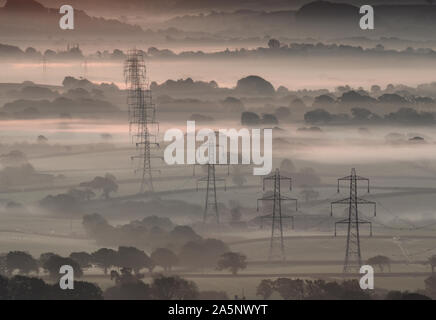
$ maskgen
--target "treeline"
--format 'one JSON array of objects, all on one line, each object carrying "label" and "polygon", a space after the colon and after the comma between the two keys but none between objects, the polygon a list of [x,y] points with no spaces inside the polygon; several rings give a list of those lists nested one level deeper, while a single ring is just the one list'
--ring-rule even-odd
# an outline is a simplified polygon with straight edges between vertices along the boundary
[{"label": "treeline", "polygon": [[189,281],[177,276],[156,276],[149,284],[142,281],[133,275],[129,269],[125,268],[114,278],[115,284],[104,291],[98,286],[92,283],[81,281],[74,281],[74,289],[61,290],[58,283],[50,284],[38,278],[18,275],[8,278],[0,275],[0,300],[100,300],[104,299],[111,300],[185,300],[200,299],[204,300],[213,299],[218,299],[223,300],[228,299],[227,293],[220,291],[199,291],[198,287],[193,281]]},{"label": "treeline", "polygon": [[359,281],[355,279],[349,280],[345,280],[341,282],[333,281],[327,281],[320,279],[314,280],[310,280],[283,278],[278,278],[274,280],[268,279],[262,280],[257,287],[256,295],[266,300],[270,298],[275,294],[286,300],[384,300],[431,300],[431,298],[436,298],[436,276],[432,275],[425,280],[425,290],[415,292],[403,291],[393,291],[363,290],[360,288]]},{"label": "treeline", "polygon": [[[11,276],[16,274],[23,275],[35,274],[39,275],[42,268],[43,273],[53,280],[58,280],[60,276],[59,271],[62,265],[68,265],[72,267],[76,278],[80,278],[84,275],[84,271],[93,268],[100,268],[105,275],[110,274],[112,278],[117,277],[120,270],[127,269],[134,273],[139,278],[143,277],[142,270],[147,270],[150,274],[154,271],[156,267],[160,267],[162,271],[169,272],[182,261],[185,266],[192,266],[213,267],[219,270],[229,270],[233,275],[247,266],[245,255],[227,250],[220,254],[215,256],[207,253],[206,251],[198,252],[197,249],[206,249],[198,247],[194,248],[192,247],[198,244],[191,243],[188,247],[183,250],[180,255],[176,255],[172,250],[165,248],[158,248],[153,251],[150,256],[143,251],[134,247],[125,247],[121,246],[116,250],[108,248],[101,248],[92,253],[82,252],[72,252],[67,258],[51,252],[43,253],[36,259],[28,253],[23,251],[11,251],[6,254],[0,256],[0,274]],[[203,260],[199,261],[199,256],[204,256]],[[187,259],[192,260],[192,263],[186,263]],[[205,259],[209,259],[207,264],[204,263]]]},{"label": "treeline", "polygon": [[217,239],[209,239],[203,238],[199,235],[189,226],[174,225],[170,219],[152,216],[123,225],[115,227],[111,225],[100,214],[92,214],[83,216],[83,226],[88,236],[96,240],[98,244],[102,245],[117,246],[121,245],[128,246],[134,246],[140,248],[166,248],[174,253],[177,257],[178,264],[185,267],[198,268],[215,267],[221,255],[230,251],[228,246],[222,241]]},{"label": "treeline", "polygon": [[[222,51],[208,53],[200,50],[194,51],[185,51],[176,53],[168,49],[159,49],[155,47],[150,47],[146,50],[140,50],[146,59],[163,59],[216,58],[249,58],[270,57],[275,58],[280,57],[311,56],[315,57],[326,56],[355,56],[376,58],[391,57],[402,57],[406,58],[411,57],[419,57],[436,58],[436,51],[430,48],[409,48],[402,50],[385,49],[384,45],[378,44],[372,48],[365,48],[361,46],[355,46],[344,44],[326,44],[321,42],[315,43],[282,43],[276,39],[270,39],[266,46],[253,49],[247,49],[243,48],[231,50],[227,49]],[[48,60],[82,60],[85,58],[95,60],[125,60],[128,56],[123,50],[115,49],[111,52],[107,50],[101,51],[99,50],[92,54],[85,56],[78,45],[69,47],[65,50],[59,51],[48,49],[43,52],[39,51],[32,47],[29,47],[24,50],[16,46],[4,44],[0,44],[0,57],[10,57],[26,59],[40,60],[44,58]]]},{"label": "treeline", "polygon": [[394,112],[391,112],[384,115],[378,115],[365,108],[351,108],[351,114],[341,113],[335,114],[323,109],[316,109],[305,113],[304,118],[305,121],[310,124],[369,124],[385,124],[408,125],[430,125],[435,123],[435,113],[431,112],[421,112],[411,108],[401,108]]}]

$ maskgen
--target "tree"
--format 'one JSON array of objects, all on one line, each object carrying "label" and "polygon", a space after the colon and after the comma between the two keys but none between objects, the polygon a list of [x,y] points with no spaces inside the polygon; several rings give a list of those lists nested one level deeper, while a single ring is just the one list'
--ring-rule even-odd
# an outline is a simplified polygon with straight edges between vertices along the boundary
[{"label": "tree", "polygon": [[79,206],[78,201],[75,197],[70,194],[60,194],[53,196],[54,195],[49,195],[42,199],[39,203],[41,206],[49,210],[60,213],[66,213],[71,214],[75,213],[79,210]]},{"label": "tree", "polygon": [[250,75],[237,81],[237,84],[235,90],[241,93],[250,95],[252,94],[266,96],[271,96],[275,94],[275,90],[272,84],[264,79],[258,76],[254,75]]},{"label": "tree", "polygon": [[108,268],[117,265],[118,259],[118,254],[116,250],[106,248],[102,248],[98,250],[91,254],[92,258],[92,261],[99,267],[103,269],[105,275],[107,274]]},{"label": "tree", "polygon": [[291,115],[291,113],[290,108],[282,106],[276,109],[274,113],[276,117],[277,118],[282,119],[286,119],[290,117]]},{"label": "tree", "polygon": [[8,289],[8,285],[9,281],[8,278],[4,277],[5,276],[0,275],[0,300],[5,300],[7,299],[9,294]]},{"label": "tree", "polygon": [[181,225],[174,227],[174,229],[170,232],[169,236],[173,242],[182,244],[186,243],[189,241],[195,241],[200,239],[201,237],[197,234],[195,232],[190,226],[182,226]]},{"label": "tree", "polygon": [[307,123],[315,124],[318,123],[326,123],[331,121],[333,117],[328,111],[321,109],[315,109],[317,110],[310,111],[306,113],[305,112],[304,118]]},{"label": "tree", "polygon": [[253,112],[246,111],[241,113],[241,124],[243,125],[250,126],[259,125],[261,120],[260,119],[259,115]]},{"label": "tree", "polygon": [[197,298],[198,294],[199,294],[198,289],[195,283],[176,276],[167,277],[163,276],[157,276],[153,281],[151,288],[152,294],[155,299],[162,300],[191,300]]},{"label": "tree", "polygon": [[245,269],[247,265],[246,260],[246,256],[240,253],[232,252],[228,252],[221,255],[220,261],[219,259],[217,263],[217,269],[219,270],[223,270],[228,269],[233,273],[231,274],[236,275],[239,270]]},{"label": "tree", "polygon": [[137,275],[142,268],[147,268],[151,273],[154,267],[153,261],[150,258],[145,252],[134,247],[128,247],[120,246],[118,249],[118,259],[117,266],[122,267],[131,268]]},{"label": "tree", "polygon": [[49,141],[48,140],[44,135],[39,135],[37,138],[37,143],[40,144],[45,144]]},{"label": "tree", "polygon": [[92,189],[99,190],[101,190],[102,194],[102,195],[105,199],[109,199],[110,197],[110,193],[115,192],[118,190],[118,185],[114,176],[109,174],[105,174],[107,175],[104,177],[99,176],[95,177],[92,181],[79,183],[81,187],[88,187]]},{"label": "tree", "polygon": [[300,279],[299,279],[278,278],[278,279],[274,281],[274,287],[275,291],[277,291],[283,299],[288,300],[294,299],[295,300],[302,300],[304,296],[304,281]]},{"label": "tree", "polygon": [[260,296],[265,300],[269,299],[272,294],[273,294],[274,290],[274,281],[273,281],[269,279],[263,279],[257,287],[256,295],[259,296]]},{"label": "tree", "polygon": [[6,267],[7,273],[11,275],[17,269],[20,274],[24,274],[26,275],[33,271],[37,273],[39,272],[38,264],[36,260],[29,254],[25,252],[19,251],[10,251],[6,256]]},{"label": "tree", "polygon": [[74,272],[74,276],[75,278],[79,278],[83,276],[83,272],[82,269],[78,263],[72,259],[71,258],[63,257],[57,255],[53,255],[46,260],[43,266],[44,270],[49,273],[50,278],[54,279],[58,279],[63,275],[59,273],[60,269],[63,265],[68,265],[72,267]]},{"label": "tree", "polygon": [[385,300],[431,300],[430,298],[422,294],[405,291],[406,292],[396,291],[390,291],[385,295]]},{"label": "tree", "polygon": [[132,274],[132,268],[122,267],[120,271],[120,273],[115,270],[110,271],[110,276],[111,280],[114,280],[117,285],[125,284],[134,283],[138,282],[141,276],[138,274]]},{"label": "tree", "polygon": [[48,285],[42,280],[37,278],[33,278],[22,276],[17,275],[12,278],[8,281],[8,299],[13,300],[45,300],[49,298],[50,291]]},{"label": "tree", "polygon": [[151,254],[151,258],[155,264],[162,267],[166,271],[171,271],[171,268],[178,263],[178,258],[171,250],[164,248],[158,248]]},{"label": "tree", "polygon": [[51,257],[56,255],[55,253],[51,252],[45,252],[47,253],[42,253],[39,258],[38,263],[39,261],[39,266],[42,267],[43,267],[47,260]]},{"label": "tree", "polygon": [[203,268],[208,267],[216,266],[217,262],[222,254],[229,251],[228,247],[225,243],[220,240],[214,239],[201,239],[203,240],[191,241],[188,242],[181,248],[179,256],[181,264],[186,266]]},{"label": "tree", "polygon": [[268,47],[271,49],[275,49],[280,48],[280,41],[276,39],[270,39],[268,42]]},{"label": "tree", "polygon": [[436,265],[436,255],[432,255],[432,256],[428,258],[428,262],[431,268],[432,272],[432,274],[434,273],[434,269]]},{"label": "tree", "polygon": [[388,267],[389,271],[391,271],[391,262],[390,258],[387,257],[382,255],[378,255],[373,257],[372,257],[367,260],[367,264],[369,265],[378,266],[378,267],[382,273],[384,269],[384,267]]},{"label": "tree", "polygon": [[269,125],[277,125],[279,122],[277,118],[274,114],[263,114],[262,117],[262,121],[261,119],[262,124]]},{"label": "tree", "polygon": [[426,292],[431,298],[436,299],[436,276],[432,275],[431,276],[425,279],[425,290]]},{"label": "tree", "polygon": [[83,269],[91,267],[92,256],[89,253],[85,252],[72,252],[69,257],[73,260],[77,262],[80,266]]},{"label": "tree", "polygon": [[122,283],[113,287],[108,288],[104,293],[104,298],[107,300],[148,300],[152,298],[150,285],[146,284],[142,281],[138,281],[134,283]]}]

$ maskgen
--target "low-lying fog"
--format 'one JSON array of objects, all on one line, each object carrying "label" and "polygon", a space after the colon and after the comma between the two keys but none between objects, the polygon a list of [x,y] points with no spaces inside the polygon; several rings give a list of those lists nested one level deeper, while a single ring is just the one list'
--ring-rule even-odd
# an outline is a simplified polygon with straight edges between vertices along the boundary
[{"label": "low-lying fog", "polygon": [[[383,87],[390,83],[399,83],[415,86],[422,83],[433,82],[436,62],[431,60],[405,59],[400,60],[386,59],[362,61],[358,59],[346,59],[340,57],[319,59],[313,58],[289,58],[285,60],[277,59],[224,59],[220,60],[204,59],[189,60],[185,59],[171,60],[153,60],[147,61],[147,67],[149,80],[161,83],[169,79],[191,78],[195,80],[210,81],[214,80],[222,87],[234,87],[239,79],[248,75],[259,75],[272,83],[275,87],[284,86],[290,90],[327,88],[332,89],[341,85],[347,84],[353,87],[361,87],[368,88],[375,83]],[[44,84],[59,85],[67,74],[76,77],[84,77],[94,82],[113,82],[124,89],[124,81],[121,62],[84,62],[47,63],[44,73],[42,60],[40,63],[12,63],[0,62],[1,73],[0,78],[0,83],[20,83],[26,80]]]}]

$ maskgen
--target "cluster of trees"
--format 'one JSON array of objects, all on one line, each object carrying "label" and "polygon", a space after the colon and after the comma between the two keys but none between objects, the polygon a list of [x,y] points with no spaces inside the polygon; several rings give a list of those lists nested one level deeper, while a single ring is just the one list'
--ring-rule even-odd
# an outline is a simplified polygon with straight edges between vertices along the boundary
[{"label": "cluster of trees", "polygon": [[277,125],[278,121],[277,117],[273,114],[263,114],[260,116],[256,113],[254,112],[246,111],[241,113],[241,124],[247,126],[254,126],[262,124],[263,125]]},{"label": "cluster of trees", "polygon": [[183,266],[201,269],[218,266],[219,270],[228,269],[235,273],[246,267],[246,257],[238,253],[232,253],[223,241],[216,239],[205,239],[200,236],[189,226],[175,226],[170,219],[153,216],[144,218],[142,221],[133,221],[132,223],[119,227],[113,227],[101,216],[97,214],[85,215],[83,219],[83,225],[88,235],[94,238],[99,242],[121,242],[134,243],[139,247],[148,247],[161,248],[154,251],[151,255],[151,260],[166,270],[171,270],[171,267],[177,264]]},{"label": "cluster of trees", "polygon": [[[315,44],[311,43],[291,43],[285,44],[276,39],[269,39],[267,47],[259,47],[255,49],[236,49],[231,51],[227,49],[223,51],[208,53],[201,51],[185,51],[180,53],[176,53],[168,49],[159,49],[155,47],[149,47],[146,51],[142,51],[143,55],[148,58],[168,59],[181,58],[204,58],[247,57],[281,56],[285,57],[290,56],[312,55],[317,56],[321,55],[328,56],[346,55],[374,57],[387,56],[398,57],[421,56],[434,56],[436,52],[428,48],[422,48],[414,49],[410,47],[403,50],[386,50],[383,45],[379,44],[372,48],[364,48],[360,46],[354,46],[343,44],[326,44],[319,42]],[[52,60],[65,59],[78,59],[82,60],[84,56],[79,46],[73,46],[64,51],[55,52],[49,49],[42,53],[31,47],[23,50],[15,46],[0,44],[0,56],[12,56],[31,59],[41,59],[43,55],[48,59]],[[121,49],[115,49],[111,52],[107,51],[98,51],[90,56],[94,59],[108,59],[125,60],[127,56]]]},{"label": "cluster of trees", "polygon": [[264,299],[269,299],[275,293],[286,300],[369,300],[373,299],[400,300],[428,300],[435,296],[436,290],[436,277],[432,276],[425,280],[425,290],[422,292],[394,291],[390,291],[385,294],[380,294],[361,289],[358,280],[345,280],[341,282],[320,280],[305,280],[299,279],[279,278],[275,280],[267,279],[262,280],[257,287],[256,294]]},{"label": "cluster of trees", "polygon": [[318,300],[335,299],[339,300],[343,299],[360,300],[367,300],[371,298],[370,294],[366,291],[361,289],[357,280],[346,280],[341,283],[335,282],[327,282],[324,280],[309,280],[282,278],[279,278],[275,280],[265,279],[261,281],[257,287],[256,294],[264,299],[267,299],[271,297],[273,293],[278,293],[284,300]]},{"label": "cluster of trees", "polygon": [[80,203],[84,201],[88,201],[92,198],[96,197],[96,192],[99,192],[104,199],[109,199],[111,193],[118,191],[118,185],[116,177],[113,175],[108,173],[104,176],[96,176],[93,180],[81,183],[80,183],[78,187],[70,189],[68,192],[55,195],[49,195],[40,200],[39,205],[43,208],[52,212],[66,214],[75,213],[80,211]]},{"label": "cluster of trees", "polygon": [[397,110],[397,111],[386,114],[383,117],[376,114],[365,108],[351,108],[351,116],[345,113],[335,114],[329,112],[323,109],[316,109],[305,113],[304,118],[305,121],[310,124],[345,124],[349,123],[378,124],[395,124],[424,125],[435,124],[435,117],[433,113],[427,112],[421,112],[414,109],[405,107]]},{"label": "cluster of trees", "polygon": [[120,111],[119,109],[110,102],[89,97],[70,98],[71,97],[58,97],[51,101],[46,99],[42,100],[20,99],[5,103],[2,109],[2,117],[11,117],[21,119],[30,119],[37,118],[48,115],[55,115],[62,118],[70,118],[73,114],[92,113],[107,113]]},{"label": "cluster of trees", "polygon": [[119,245],[133,245],[141,248],[148,247],[156,247],[165,246],[178,248],[189,241],[194,241],[202,238],[189,226],[175,226],[169,218],[153,216],[146,217],[141,220],[133,221],[127,224],[115,227],[109,224],[107,220],[99,214],[95,213],[93,214],[84,215],[82,223],[86,233],[89,237],[95,239],[98,244],[114,246]]},{"label": "cluster of trees", "polygon": [[53,284],[49,284],[38,278],[18,275],[11,278],[8,278],[0,275],[0,300],[99,300],[103,299],[103,294],[101,289],[96,285],[88,282],[78,281],[74,281],[74,290],[61,290],[58,283]]},{"label": "cluster of trees", "polygon": [[0,164],[4,167],[0,171],[0,188],[9,188],[21,185],[32,184],[49,185],[54,182],[56,176],[49,174],[42,174],[37,172],[33,166],[29,163],[26,155],[22,151],[16,150],[10,150],[12,151],[0,155]]},{"label": "cluster of trees", "polygon": [[236,275],[238,271],[247,268],[246,256],[240,253],[231,252],[217,240],[209,239],[202,243],[191,243],[183,248],[178,256],[171,250],[167,248],[158,248],[153,251],[150,256],[143,251],[134,247],[119,246],[117,250],[106,248],[101,248],[92,253],[82,252],[72,252],[69,257],[63,257],[54,253],[49,252],[41,254],[38,260],[27,252],[19,251],[12,251],[4,255],[0,256],[0,273],[10,276],[17,274],[24,275],[35,274],[39,274],[41,268],[51,279],[57,279],[60,277],[59,270],[62,265],[69,265],[73,268],[75,277],[79,278],[83,276],[84,270],[94,267],[100,268],[107,275],[111,269],[111,277],[117,277],[117,272],[114,268],[120,270],[124,268],[130,270],[136,275],[141,275],[141,270],[145,269],[152,273],[156,267],[160,267],[165,271],[169,271],[181,261],[184,266],[199,267],[215,266],[219,270],[230,270],[232,274]]},{"label": "cluster of trees", "polygon": [[102,248],[92,253],[82,252],[72,252],[69,257],[63,257],[51,252],[44,253],[37,259],[28,253],[21,251],[11,251],[4,255],[0,256],[0,273],[10,276],[14,274],[26,275],[31,274],[39,274],[41,269],[52,279],[59,279],[59,270],[62,265],[69,265],[73,268],[75,276],[79,278],[83,275],[84,270],[93,267],[101,268],[106,275],[111,268],[127,268],[131,270],[136,274],[139,274],[141,270],[146,269],[151,273],[156,266],[159,266],[166,271],[171,271],[172,267],[178,264],[179,260],[177,256],[170,250],[166,248],[156,248],[149,257],[144,251],[132,247],[121,246],[116,250],[106,248]]},{"label": "cluster of trees", "polygon": [[154,278],[150,284],[145,283],[133,275],[130,269],[126,268],[122,268],[121,273],[114,277],[115,285],[108,288],[103,292],[100,287],[92,283],[81,281],[74,281],[74,290],[61,290],[58,283],[50,284],[38,278],[18,275],[8,278],[0,275],[0,300],[100,300],[104,299],[111,300],[179,300],[206,299],[228,299],[226,292],[208,291],[201,292],[195,283],[177,276],[164,276],[160,275]]}]

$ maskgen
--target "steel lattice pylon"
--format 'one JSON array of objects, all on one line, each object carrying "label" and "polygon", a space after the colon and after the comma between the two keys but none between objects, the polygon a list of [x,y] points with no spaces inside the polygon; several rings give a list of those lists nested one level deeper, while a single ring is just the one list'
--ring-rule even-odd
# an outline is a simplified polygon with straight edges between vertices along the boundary
[{"label": "steel lattice pylon", "polygon": [[158,130],[158,124],[155,119],[155,106],[152,101],[152,95],[146,79],[146,69],[143,52],[135,49],[129,50],[124,66],[124,74],[127,91],[127,100],[129,115],[129,129],[136,146],[138,154],[130,158],[135,159],[140,159],[140,164],[135,171],[141,171],[142,175],[140,190],[142,194],[145,190],[145,186],[147,183],[149,191],[153,191],[152,167],[151,162],[151,150],[152,146],[159,146],[156,142],[156,134],[152,133]]},{"label": "steel lattice pylon", "polygon": [[340,181],[350,181],[349,192],[350,196],[344,199],[332,202],[331,205],[331,215],[333,215],[333,205],[338,204],[344,204],[348,205],[348,217],[342,220],[335,222],[335,237],[337,234],[336,229],[338,224],[347,224],[347,239],[343,271],[344,273],[355,272],[359,272],[362,263],[359,227],[360,224],[370,224],[370,234],[372,237],[372,222],[359,218],[358,208],[358,204],[369,204],[374,205],[374,216],[376,216],[376,203],[359,198],[357,192],[357,185],[358,181],[367,181],[368,194],[369,192],[369,179],[357,175],[355,168],[353,168],[350,176],[348,176],[338,179],[338,194],[339,192]]},{"label": "steel lattice pylon", "polygon": [[[216,164],[216,151],[217,145],[213,137],[209,137],[208,152],[208,157],[209,159],[207,164],[205,164],[207,167],[207,176],[202,177],[197,180],[197,192],[198,188],[200,182],[206,182],[206,195],[203,216],[203,224],[207,223],[209,216],[214,216],[217,224],[221,223],[220,222],[220,218],[217,199],[216,182],[224,182],[224,189],[226,192],[226,183],[225,179],[216,177],[216,166],[220,164]],[[229,175],[229,165],[225,164],[221,164],[227,166],[227,175]],[[195,164],[194,166],[194,176],[195,174]]]},{"label": "steel lattice pylon", "polygon": [[[273,206],[271,214],[259,217],[262,219],[269,219],[272,221],[271,228],[271,233],[269,253],[268,258],[271,262],[277,255],[280,259],[285,260],[285,255],[283,235],[283,219],[291,219],[293,225],[293,216],[287,215],[282,215],[282,201],[295,201],[296,206],[296,210],[298,210],[298,203],[297,199],[282,196],[281,191],[281,181],[285,180],[289,181],[289,190],[292,191],[292,179],[288,177],[281,175],[278,167],[275,172],[263,178],[263,190],[265,190],[265,181],[271,180],[274,184],[273,195],[257,199],[257,210],[259,210],[259,201],[273,201]],[[276,255],[277,247],[279,247],[280,252]],[[278,234],[275,232],[278,231]]]}]

